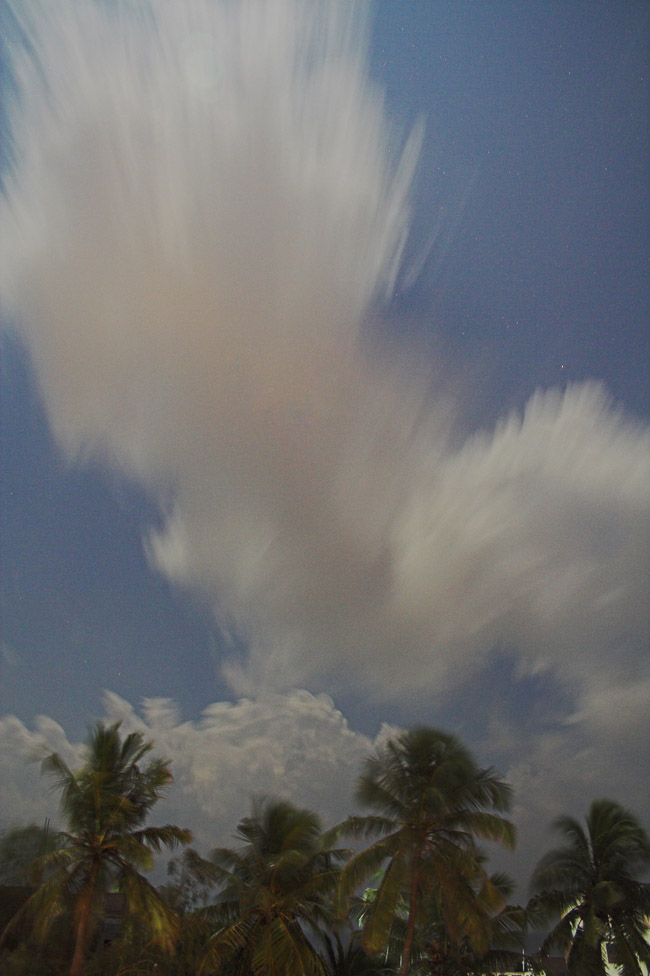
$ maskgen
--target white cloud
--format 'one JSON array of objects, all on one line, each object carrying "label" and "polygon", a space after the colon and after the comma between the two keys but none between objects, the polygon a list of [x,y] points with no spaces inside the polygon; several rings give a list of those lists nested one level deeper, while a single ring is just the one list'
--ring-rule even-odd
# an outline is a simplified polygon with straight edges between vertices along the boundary
[{"label": "white cloud", "polygon": [[[353,731],[329,698],[298,690],[256,701],[222,702],[209,706],[197,722],[182,722],[176,705],[168,699],[144,700],[141,717],[127,701],[110,692],[105,695],[103,720],[109,724],[120,720],[123,732],[139,731],[155,742],[156,754],[171,760],[176,784],[156,809],[154,820],[176,822],[194,830],[196,844],[203,850],[229,842],[236,824],[249,810],[250,797],[259,794],[278,794],[318,812],[328,826],[343,819],[351,809],[353,788],[363,758],[374,745],[368,737]],[[57,823],[56,797],[44,789],[37,764],[28,762],[34,755],[57,750],[74,769],[82,762],[82,743],[70,743],[59,726],[41,716],[33,733],[14,716],[0,717],[0,757],[3,787],[2,824],[41,821],[48,815]]]},{"label": "white cloud", "polygon": [[[535,394],[522,412],[462,441],[448,388],[432,387],[416,354],[379,348],[366,326],[377,296],[391,286],[408,222],[408,192],[416,146],[407,146],[401,169],[388,165],[386,147],[395,144],[346,19],[353,4],[188,2],[154,3],[124,44],[93,3],[30,5],[49,87],[47,98],[27,60],[20,67],[24,96],[15,134],[20,157],[2,205],[2,297],[30,349],[54,432],[71,456],[100,455],[149,490],[167,517],[163,530],[146,541],[153,563],[170,578],[208,593],[224,626],[244,638],[245,654],[224,666],[239,702],[213,704],[198,722],[183,722],[169,700],[146,702],[141,719],[127,702],[109,695],[105,717],[144,730],[173,762],[178,785],[165,803],[166,816],[195,829],[201,847],[227,841],[252,792],[279,791],[335,820],[347,813],[359,764],[373,743],[350,728],[329,699],[285,689],[298,686],[370,696],[430,703],[482,671],[495,644],[508,648],[522,674],[548,670],[571,703],[508,727],[496,689],[493,742],[475,743],[480,761],[486,748],[498,752],[515,787],[522,840],[513,864],[524,878],[543,847],[542,832],[563,809],[580,815],[594,796],[611,795],[643,811],[647,805],[648,597],[650,435],[647,427],[623,416],[594,384]],[[53,800],[26,759],[43,741],[73,763],[80,751],[52,721],[40,719],[35,732],[9,716],[0,720],[4,820],[53,816]]]},{"label": "white cloud", "polygon": [[597,386],[582,385],[561,393],[535,394],[521,418],[513,415],[492,434],[480,434],[466,442],[457,453],[447,453],[413,491],[401,520],[397,551],[396,592],[442,653],[444,668],[461,668],[498,641],[516,647],[525,667],[553,666],[566,678],[584,677],[587,658],[591,669],[609,669],[612,646],[619,650],[618,668],[627,655],[639,656],[648,614],[644,585],[647,556],[650,470],[650,437],[648,430],[618,417]]},{"label": "white cloud", "polygon": [[[355,731],[327,696],[314,696],[303,689],[281,694],[271,694],[256,701],[219,702],[207,707],[198,721],[183,721],[176,704],[168,699],[145,700],[140,710],[115,694],[106,693],[102,719],[109,724],[120,720],[123,732],[140,731],[155,744],[155,753],[170,760],[175,782],[167,797],[157,805],[151,822],[174,822],[193,829],[196,845],[203,853],[218,845],[230,845],[235,826],[249,810],[251,796],[265,793],[284,796],[319,813],[326,826],[338,822],[355,809],[352,795],[363,759],[397,729],[384,725],[374,739]],[[500,756],[497,766],[513,786],[515,799],[512,817],[520,831],[516,853],[492,851],[493,867],[505,867],[519,880],[519,898],[523,898],[534,865],[551,843],[550,824],[562,812],[582,817],[592,799],[607,795],[632,808],[650,825],[647,803],[649,719],[642,700],[647,701],[647,686],[636,695],[616,692],[602,714],[619,715],[618,709],[636,707],[629,738],[623,728],[613,736],[609,721],[595,733],[593,701],[583,701],[584,718],[578,714],[570,724],[549,715],[510,724],[495,708],[492,733],[486,738],[467,742],[481,766]],[[1,825],[43,821],[47,816],[57,825],[56,796],[45,789],[36,764],[25,762],[40,750],[57,750],[74,769],[82,760],[82,743],[70,742],[57,724],[41,716],[34,733],[14,716],[0,716],[0,768],[3,786]]]},{"label": "white cloud", "polygon": [[[605,683],[615,668],[632,680],[646,646],[650,457],[648,429],[620,415],[597,388],[589,385],[534,396],[523,413],[460,444],[450,436],[449,398],[430,391],[407,353],[395,362],[363,332],[373,301],[392,282],[408,224],[408,189],[417,151],[408,146],[397,169],[387,162],[392,137],[378,95],[367,80],[348,5],[268,2],[146,4],[123,36],[98,5],[69,2],[52,13],[42,4],[23,12],[45,70],[47,93],[27,55],[18,65],[24,96],[14,130],[20,158],[3,203],[3,297],[29,345],[54,431],[71,455],[99,454],[150,490],[168,516],[164,529],[146,541],[153,563],[175,581],[207,591],[223,624],[245,639],[247,657],[224,667],[237,695],[304,684],[333,690],[342,685],[382,695],[439,694],[481,668],[496,641],[512,646],[524,670],[550,668],[576,692],[596,674]],[[200,38],[199,90],[191,47]]]},{"label": "white cloud", "polygon": [[[200,845],[213,846],[229,837],[241,816],[248,812],[249,799],[253,794],[270,793],[290,797],[295,803],[317,810],[327,824],[339,821],[349,812],[353,788],[362,759],[373,747],[370,739],[350,729],[344,717],[326,696],[313,696],[309,692],[296,690],[283,695],[272,694],[262,699],[215,703],[206,709],[198,722],[174,722],[173,706],[165,701],[144,702],[141,729],[154,738],[160,751],[173,759],[178,790],[173,804],[175,816],[191,818]],[[111,714],[137,723],[125,702],[110,695],[108,709]]]},{"label": "white cloud", "polygon": [[2,784],[2,811],[0,817],[3,826],[21,825],[27,822],[42,823],[46,818],[57,819],[57,799],[39,777],[39,762],[48,752],[57,751],[73,769],[81,762],[81,751],[79,746],[70,744],[62,728],[50,718],[43,716],[36,718],[36,731],[30,731],[19,719],[12,715],[0,716],[0,780]]},{"label": "white cloud", "polygon": [[[397,146],[378,94],[367,81],[355,23],[357,5],[276,0],[145,2],[124,38],[95,3],[58,2],[15,5],[45,66],[46,93],[28,57],[17,63],[23,94],[13,131],[19,156],[2,201],[2,299],[30,350],[54,432],[65,451],[79,460],[98,455],[143,486],[160,502],[165,527],[145,541],[153,564],[173,580],[207,592],[223,625],[243,638],[244,654],[224,664],[238,703],[215,703],[195,722],[183,722],[172,700],[148,700],[139,714],[124,700],[107,695],[104,718],[143,730],[172,761],[177,783],[160,813],[195,830],[201,847],[226,842],[254,792],[280,792],[335,821],[348,812],[359,764],[374,743],[351,728],[329,698],[289,689],[301,685],[365,699],[397,698],[428,718],[448,692],[479,676],[497,644],[514,657],[519,675],[547,671],[566,705],[550,692],[531,714],[509,725],[497,687],[489,739],[471,743],[481,763],[497,754],[515,787],[521,842],[512,864],[523,879],[545,846],[548,821],[564,810],[581,816],[593,796],[609,795],[647,812],[650,431],[621,413],[593,383],[534,395],[520,414],[464,439],[454,423],[453,378],[435,384],[419,353],[381,347],[367,324],[381,295],[391,287],[407,229],[409,185],[417,155],[415,134],[397,167],[387,162]],[[45,744],[75,766],[82,752],[52,720],[40,718],[32,732],[14,717],[0,718],[4,822],[54,817],[55,801],[27,759]]]}]

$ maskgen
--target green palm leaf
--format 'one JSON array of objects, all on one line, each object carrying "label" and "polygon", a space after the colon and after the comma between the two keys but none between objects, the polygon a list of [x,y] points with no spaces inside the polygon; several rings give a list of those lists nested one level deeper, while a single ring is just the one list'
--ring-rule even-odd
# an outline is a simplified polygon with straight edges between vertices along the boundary
[{"label": "green palm leaf", "polygon": [[636,879],[650,864],[650,841],[634,814],[613,801],[603,799],[592,802],[583,825],[572,817],[562,816],[555,821],[555,830],[563,836],[563,845],[550,851],[541,859],[534,872],[531,888],[539,893],[531,900],[531,907],[547,919],[560,915],[540,951],[543,959],[555,946],[565,953],[569,974],[606,972],[606,958],[618,967],[622,976],[639,976],[642,962],[647,966],[650,961],[649,934],[650,885]]},{"label": "green palm leaf", "polygon": [[105,892],[114,886],[125,894],[128,915],[133,915],[158,944],[168,944],[175,933],[176,919],[151,884],[139,873],[153,866],[153,854],[191,841],[191,833],[174,825],[155,827],[145,825],[151,810],[173,780],[167,760],[148,758],[153,746],[139,733],[131,733],[121,738],[119,722],[108,727],[99,722],[90,732],[84,765],[79,770],[71,771],[58,754],[53,753],[44,758],[41,769],[59,792],[61,811],[67,823],[67,830],[57,835],[60,847],[45,854],[34,863],[35,873],[46,879],[23,907],[20,916],[32,918],[36,936],[43,939],[54,921],[68,913],[75,935],[75,948],[70,970],[71,976],[79,976],[83,971],[85,954],[93,931],[102,915]]},{"label": "green palm leaf", "polygon": [[456,737],[432,728],[420,727],[393,738],[365,761],[355,796],[360,805],[374,811],[369,817],[350,817],[342,826],[353,837],[379,837],[370,847],[351,858],[342,873],[338,902],[339,910],[354,891],[380,870],[384,872],[375,897],[363,917],[364,944],[374,952],[387,946],[398,921],[400,906],[407,905],[401,973],[409,971],[417,929],[421,924],[424,902],[437,905],[447,928],[447,937],[456,940],[467,934],[474,942],[485,941],[485,919],[504,906],[502,895],[485,874],[476,841],[482,838],[511,848],[515,841],[515,827],[502,815],[511,805],[511,789],[492,768],[481,769]]},{"label": "green palm leaf", "polygon": [[335,921],[330,901],[338,883],[339,868],[350,852],[328,845],[339,842],[340,830],[323,832],[318,817],[310,811],[297,808],[282,799],[263,798],[254,801],[252,813],[238,824],[236,837],[245,843],[237,849],[220,848],[213,851],[214,876],[222,887],[217,902],[207,913],[222,924],[222,928],[213,935],[206,946],[200,965],[200,973],[254,974],[258,976],[292,976],[299,973],[309,976],[322,976],[322,964],[312,935]]}]

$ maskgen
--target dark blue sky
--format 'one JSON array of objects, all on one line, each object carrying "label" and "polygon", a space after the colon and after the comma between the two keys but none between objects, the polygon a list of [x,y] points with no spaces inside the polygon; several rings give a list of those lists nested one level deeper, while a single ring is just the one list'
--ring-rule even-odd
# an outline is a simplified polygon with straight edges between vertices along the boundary
[{"label": "dark blue sky", "polygon": [[441,206],[451,208],[469,186],[463,214],[449,216],[453,239],[433,248],[433,268],[402,300],[425,328],[440,328],[475,356],[477,344],[506,388],[503,393],[520,401],[533,388],[596,376],[630,409],[646,417],[650,408],[649,356],[650,352],[650,147],[649,12],[643,4],[599,3],[467,3],[410,4],[408,18],[400,4],[384,5],[376,22],[374,60],[398,117],[410,122],[423,115],[428,126],[414,220],[421,235],[434,224]]},{"label": "dark blue sky", "polygon": [[[377,0],[372,4],[369,58],[372,79],[383,91],[393,130],[385,143],[392,154],[420,119],[425,121],[424,140],[412,197],[412,233],[393,299],[380,312],[389,346],[416,341],[459,395],[460,435],[492,426],[514,408],[521,410],[534,392],[586,380],[600,381],[612,397],[612,411],[624,410],[645,428],[650,411],[650,8],[643,2],[446,2]],[[1,481],[0,486],[2,651],[0,710],[30,724],[36,714],[47,714],[77,738],[100,711],[105,688],[137,706],[142,698],[172,697],[193,721],[209,703],[235,697],[218,670],[225,646],[206,599],[177,587],[151,568],[143,551],[143,532],[162,523],[155,500],[98,461],[80,465],[66,462],[51,437],[26,353],[7,318],[2,343]],[[557,680],[552,668],[519,667],[509,638],[495,645],[482,670],[469,676],[429,713],[418,704],[419,714],[439,724],[455,724],[473,736],[492,736],[494,755],[508,755],[493,728],[492,691],[510,728],[525,727],[527,717],[546,731],[582,704],[574,683]],[[410,699],[366,698],[345,685],[332,689],[334,700],[355,730],[374,735],[382,720],[407,723],[413,714]],[[1,0],[2,21],[9,25],[9,6]],[[316,680],[306,686],[315,691],[330,690]],[[6,66],[2,84],[11,88]]]}]

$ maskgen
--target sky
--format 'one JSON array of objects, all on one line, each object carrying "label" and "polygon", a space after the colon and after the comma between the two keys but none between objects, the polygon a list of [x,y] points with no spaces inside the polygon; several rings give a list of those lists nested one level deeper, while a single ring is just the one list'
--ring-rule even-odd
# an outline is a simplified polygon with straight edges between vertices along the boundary
[{"label": "sky", "polygon": [[648,827],[650,460],[650,14],[644,2],[391,2],[360,4],[199,0],[2,2],[3,61],[0,295],[2,301],[0,770],[3,790],[2,825],[56,817],[56,804],[30,759],[45,747],[78,764],[87,727],[99,719],[143,731],[172,762],[176,783],[160,814],[194,830],[200,850],[228,842],[253,793],[276,792],[317,810],[329,824],[352,812],[354,784],[364,757],[399,729],[425,723],[457,733],[482,765],[494,765],[514,787],[518,849],[495,860],[525,885],[558,813],[583,814],[594,797],[609,796],[634,809]]}]

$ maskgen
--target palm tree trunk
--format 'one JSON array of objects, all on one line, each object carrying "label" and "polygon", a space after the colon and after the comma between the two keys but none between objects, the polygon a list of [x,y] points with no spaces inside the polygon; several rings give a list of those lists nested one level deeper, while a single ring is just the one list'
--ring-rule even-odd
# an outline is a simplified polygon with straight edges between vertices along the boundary
[{"label": "palm tree trunk", "polygon": [[401,976],[406,976],[410,966],[411,955],[415,932],[417,913],[417,899],[420,869],[420,852],[418,852],[414,860],[411,877],[408,924],[404,942],[400,972]]},{"label": "palm tree trunk", "polygon": [[99,862],[93,864],[87,884],[77,903],[75,910],[77,914],[77,921],[75,941],[75,947],[70,969],[70,976],[83,976],[83,969],[90,929],[91,915],[99,871]]}]

